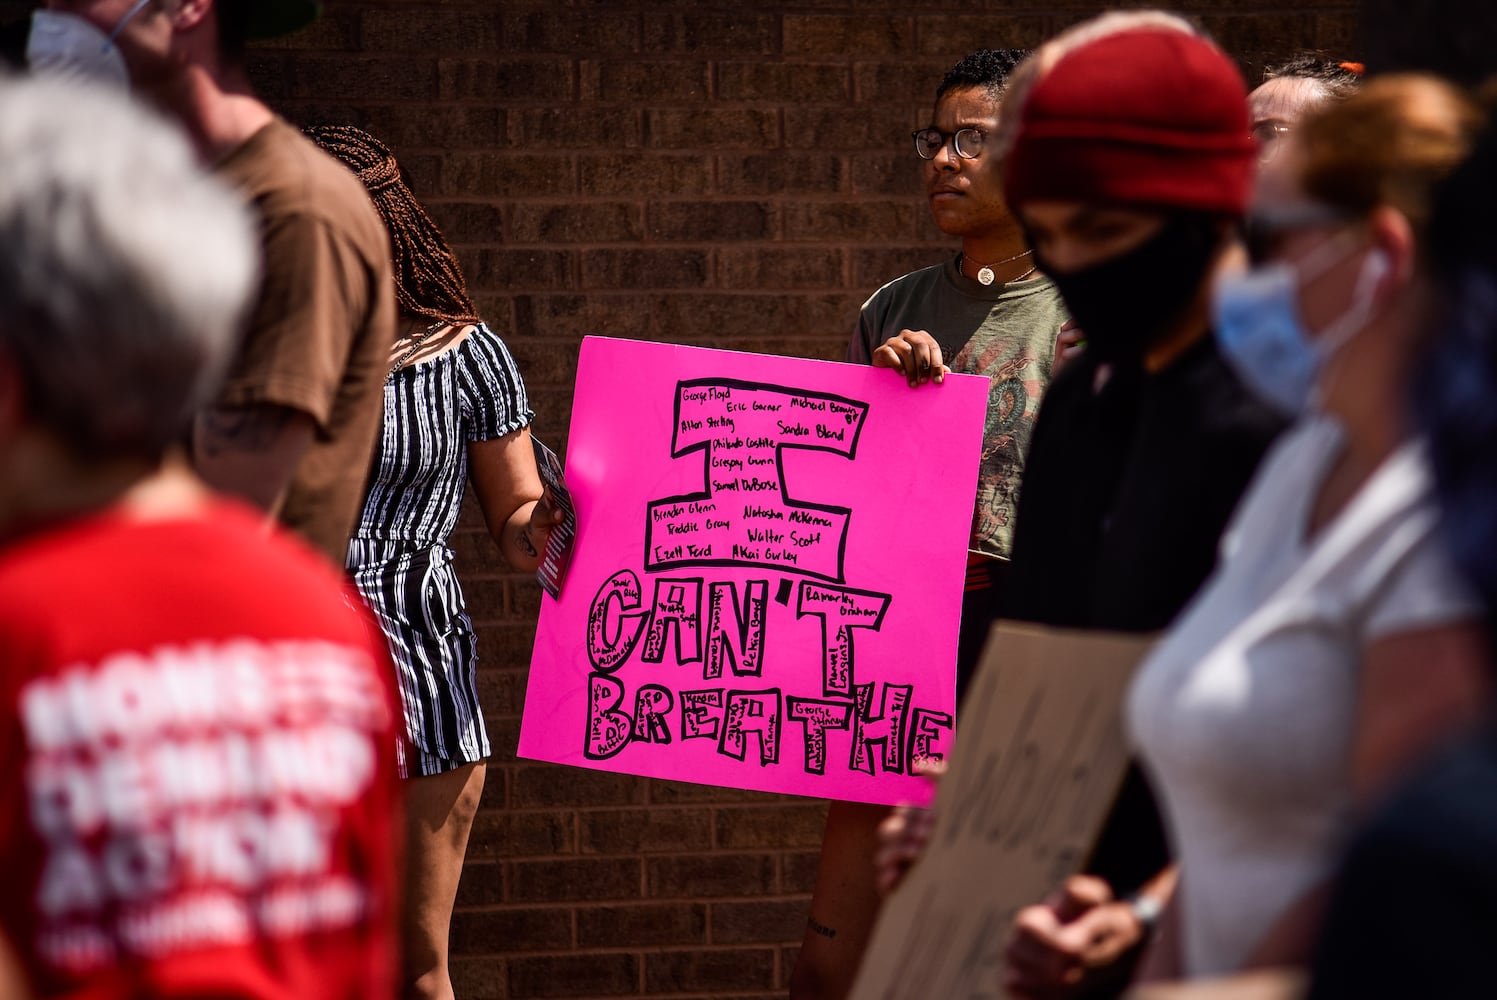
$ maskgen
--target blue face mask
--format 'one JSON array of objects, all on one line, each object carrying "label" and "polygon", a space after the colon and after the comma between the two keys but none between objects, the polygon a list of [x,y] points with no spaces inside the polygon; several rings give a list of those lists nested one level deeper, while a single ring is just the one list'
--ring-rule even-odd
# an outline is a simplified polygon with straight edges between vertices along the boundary
[{"label": "blue face mask", "polygon": [[1377,307],[1370,292],[1388,271],[1388,257],[1378,249],[1368,252],[1348,309],[1316,336],[1311,335],[1301,319],[1298,288],[1346,258],[1337,239],[1320,246],[1296,266],[1286,262],[1277,262],[1221,279],[1215,287],[1213,301],[1215,332],[1221,350],[1246,387],[1285,416],[1296,417],[1311,407],[1320,370],[1331,355],[1368,324]]}]

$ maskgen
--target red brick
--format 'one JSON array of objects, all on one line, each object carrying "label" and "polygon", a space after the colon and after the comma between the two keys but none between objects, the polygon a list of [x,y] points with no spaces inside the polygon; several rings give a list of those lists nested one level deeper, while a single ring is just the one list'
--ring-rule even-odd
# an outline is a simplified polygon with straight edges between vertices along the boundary
[{"label": "red brick", "polygon": [[809,899],[743,902],[720,902],[711,904],[710,911],[711,940],[715,944],[749,944],[799,941],[804,930],[809,909]]},{"label": "red brick", "polygon": [[717,284],[723,288],[744,289],[777,288],[789,289],[838,287],[843,283],[844,259],[842,251],[834,248],[803,248],[776,246],[771,248],[749,247],[726,247],[717,251]]},{"label": "red brick", "polygon": [[918,43],[914,49],[919,56],[939,57],[952,63],[977,48],[1033,48],[1057,33],[1065,25],[1060,18],[1047,15],[1015,16],[1009,12],[981,15],[948,15],[932,14],[918,19]]},{"label": "red brick", "polygon": [[641,211],[637,205],[620,202],[595,202],[554,204],[521,202],[513,207],[509,220],[510,239],[517,243],[590,242],[638,241],[643,235]]},{"label": "red brick", "polygon": [[453,955],[449,961],[449,971],[455,995],[466,1000],[508,1000],[506,965],[502,959],[493,957],[472,957]]},{"label": "red brick", "polygon": [[654,807],[645,809],[617,810],[589,810],[580,815],[580,846],[583,854],[631,854],[645,852],[675,852],[710,849],[713,845],[712,815],[708,809],[665,809]]},{"label": "red brick", "polygon": [[640,16],[634,13],[558,10],[552,8],[541,11],[506,13],[503,18],[505,42],[507,49],[540,52],[592,53],[602,51],[612,54],[638,51],[640,44]]},{"label": "red brick", "polygon": [[650,804],[738,803],[749,802],[767,802],[790,801],[785,797],[769,793],[682,782],[652,780],[648,782]]},{"label": "red brick", "polygon": [[488,149],[507,145],[507,124],[505,111],[493,105],[436,106],[422,105],[393,105],[369,110],[365,128],[383,139],[400,153],[407,147],[428,148],[435,147],[447,151],[475,148]]},{"label": "red brick", "polygon": [[796,944],[780,948],[780,977],[777,986],[781,989],[788,989],[792,973],[799,957],[800,945]]},{"label": "red brick", "polygon": [[751,949],[708,949],[689,951],[675,951],[647,954],[645,960],[645,988],[647,993],[665,993],[686,990],[724,990],[773,989],[776,953],[771,949]]},{"label": "red brick", "polygon": [[714,341],[711,346],[748,353],[841,362],[846,362],[848,337],[845,332],[840,335],[824,336],[812,336],[803,333],[786,337],[754,338],[731,338]]},{"label": "red brick", "polygon": [[726,337],[755,335],[766,329],[780,329],[790,324],[792,306],[785,295],[772,293],[749,294],[708,293],[696,294],[661,294],[657,299],[654,312],[656,333],[663,339],[697,343],[710,347],[710,341]]},{"label": "red brick", "polygon": [[736,898],[757,896],[772,892],[775,880],[773,856],[765,854],[706,854],[650,858],[645,861],[647,896],[654,898],[702,898],[721,897]]},{"label": "red brick", "polygon": [[552,951],[570,949],[573,940],[572,917],[570,910],[557,908],[530,908],[469,911],[459,910],[453,914],[450,932],[450,948],[458,954],[505,954],[530,951]]},{"label": "red brick", "polygon": [[573,195],[577,190],[576,169],[571,159],[543,153],[520,154],[481,152],[459,152],[446,155],[442,168],[442,194],[472,197],[551,197]]},{"label": "red brick", "polygon": [[463,58],[453,57],[438,60],[440,98],[445,101],[462,100],[503,101],[537,100],[558,102],[571,100],[575,92],[573,62],[566,58]]},{"label": "red brick", "polygon": [[864,151],[895,151],[911,147],[910,132],[923,124],[929,113],[911,106],[874,106],[857,113],[842,109],[831,110],[819,107],[792,107],[786,109],[784,130],[790,147],[813,146],[817,149],[844,154],[854,154]]},{"label": "red brick", "polygon": [[517,291],[563,289],[572,286],[572,252],[527,248],[523,249],[485,249],[478,252],[476,267],[469,271],[470,288]]},{"label": "red brick", "polygon": [[733,55],[757,54],[770,55],[779,51],[779,18],[772,14],[756,14],[741,10],[732,12],[696,12],[683,14],[646,13],[644,23],[644,41],[646,50],[653,52],[712,52]]},{"label": "red brick", "polygon": [[517,295],[515,302],[517,328],[523,334],[540,334],[570,338],[594,334],[617,337],[638,338],[646,336],[650,328],[651,299],[645,296],[595,293],[587,295]]},{"label": "red brick", "polygon": [[[523,335],[507,339],[506,343],[520,367],[528,388],[532,385],[564,385],[570,387],[575,378],[577,356],[581,339],[567,337]],[[531,399],[532,408],[537,408],[537,400]]]},{"label": "red brick", "polygon": [[582,288],[622,289],[643,287],[660,288],[689,288],[700,287],[708,283],[708,255],[706,251],[694,249],[604,249],[583,252],[581,260]]},{"label": "red brick", "polygon": [[838,241],[842,240],[874,242],[910,239],[917,231],[917,218],[929,216],[923,208],[908,200],[892,201],[874,201],[863,199],[840,201],[796,201],[786,204],[784,212],[785,239],[793,240]]},{"label": "red brick", "polygon": [[721,808],[716,811],[716,844],[724,848],[814,847],[820,844],[825,823],[826,807],[817,804]]},{"label": "red brick", "polygon": [[819,851],[806,851],[804,852],[787,852],[782,857],[783,876],[782,887],[785,892],[794,893],[809,893],[813,891],[819,863]]},{"label": "red brick", "polygon": [[541,146],[550,151],[601,148],[614,149],[638,147],[642,142],[641,116],[636,110],[621,108],[589,108],[572,106],[565,108],[524,108],[509,112],[510,141],[519,146]]},{"label": "red brick", "polygon": [[768,203],[745,201],[709,201],[705,202],[659,202],[648,205],[646,231],[653,239],[670,240],[685,240],[730,241],[764,239],[773,236],[775,225],[775,208]]},{"label": "red brick", "polygon": [[905,246],[907,247],[861,248],[853,257],[853,283],[856,288],[871,293],[891,280],[921,268],[945,262],[953,256],[957,248],[953,246]]},{"label": "red brick", "polygon": [[551,765],[535,765],[516,770],[510,805],[515,808],[553,808],[561,806],[599,806],[639,804],[643,802],[643,779],[628,775]]},{"label": "red brick", "polygon": [[790,103],[796,104],[817,103],[841,104],[847,100],[850,90],[850,73],[847,65],[833,64],[763,62],[725,62],[719,64],[717,97],[721,100]]},{"label": "red brick", "polygon": [[615,948],[661,946],[706,943],[706,905],[681,903],[620,906],[582,907],[577,912],[578,944],[580,948],[600,947]]},{"label": "red brick", "polygon": [[476,243],[495,243],[503,240],[504,232],[502,211],[498,206],[488,203],[429,200],[423,199],[423,205],[451,244]]},{"label": "red brick", "polygon": [[924,179],[920,161],[913,148],[913,143],[908,143],[905,149],[865,153],[851,159],[852,189],[854,193],[884,196],[905,197],[923,204],[925,199]]},{"label": "red brick", "polygon": [[493,51],[499,47],[499,25],[497,15],[487,11],[446,11],[409,5],[397,10],[364,10],[361,19],[361,36],[364,49],[409,50],[415,48],[425,51]]},{"label": "red brick", "polygon": [[513,578],[507,581],[507,616],[529,621],[534,620],[538,615],[543,593],[535,577],[527,576],[519,579]]},{"label": "red brick", "polygon": [[[522,710],[526,686],[525,676],[517,671],[509,670],[480,669],[476,673],[476,686],[480,704],[486,717],[519,716]],[[529,854],[542,852],[529,851],[512,853]]]},{"label": "red brick", "polygon": [[907,17],[889,17],[860,13],[849,15],[785,15],[782,22],[784,54],[822,58],[842,56],[864,58],[881,55],[900,56],[910,53],[915,41],[914,19]]},{"label": "red brick", "polygon": [[612,60],[608,61],[584,61],[580,66],[582,100],[612,102],[648,102],[696,105],[708,96],[710,84],[710,64],[702,61],[680,60],[643,60],[633,61]]},{"label": "red brick", "polygon": [[501,864],[469,859],[465,864],[459,884],[455,903],[459,907],[493,905],[505,902],[505,873]]},{"label": "red brick", "polygon": [[860,103],[899,104],[911,104],[928,109],[934,108],[936,90],[946,73],[955,63],[957,59],[947,60],[931,60],[859,63],[854,69],[855,99]]},{"label": "red brick", "polygon": [[615,996],[636,992],[639,975],[639,958],[628,954],[579,954],[577,955],[515,958],[509,961],[509,994],[515,998],[546,997]]},{"label": "red brick", "polygon": [[[360,48],[360,14],[355,10],[324,8],[322,14],[311,24],[300,30],[277,38],[258,40],[252,44],[251,50],[272,50],[277,49],[296,50],[351,51]],[[0,16],[0,21],[9,20]]]},{"label": "red brick", "polygon": [[385,100],[430,101],[438,98],[438,73],[436,61],[418,56],[353,57],[342,54],[315,55],[307,53],[261,51],[248,54],[246,65],[251,78],[260,94],[270,101],[316,94],[319,100],[361,100],[376,92]]},{"label": "red brick", "polygon": [[[503,671],[528,669],[530,653],[535,633],[535,622],[523,622],[500,625],[475,626],[480,652],[479,667],[480,671],[490,670]],[[492,545],[485,530],[481,535],[485,542]],[[506,657],[506,652],[518,652],[520,657]]]},{"label": "red brick", "polygon": [[[728,195],[749,194],[812,193],[826,195],[835,193],[841,189],[844,170],[843,158],[832,154],[783,151],[742,155],[723,155],[718,157],[721,190]],[[787,141],[792,147],[806,145],[800,137],[787,133]]]},{"label": "red brick", "polygon": [[509,892],[510,899],[519,902],[547,902],[586,901],[638,898],[640,888],[640,862],[636,859],[611,859],[581,859],[518,861],[508,865],[512,877]]},{"label": "red brick", "polygon": [[582,193],[587,196],[620,196],[699,195],[707,193],[711,187],[711,161],[698,154],[673,155],[624,153],[582,157],[580,165]]},{"label": "red brick", "polygon": [[573,852],[575,816],[569,813],[494,809],[480,811],[475,820],[469,841],[468,854],[470,858],[509,858],[540,857],[569,854]]},{"label": "red brick", "polygon": [[651,110],[645,115],[646,144],[658,148],[764,149],[779,146],[778,111],[762,109],[683,109],[671,108]]}]

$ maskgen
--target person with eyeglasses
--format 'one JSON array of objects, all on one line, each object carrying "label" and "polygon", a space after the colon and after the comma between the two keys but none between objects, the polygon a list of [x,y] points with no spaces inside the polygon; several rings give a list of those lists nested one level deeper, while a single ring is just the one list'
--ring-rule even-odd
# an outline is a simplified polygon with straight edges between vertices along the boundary
[{"label": "person with eyeglasses", "polygon": [[[929,209],[940,231],[961,240],[960,249],[943,262],[899,277],[876,291],[862,307],[848,350],[848,361],[890,369],[917,391],[934,392],[949,371],[990,377],[989,404],[974,509],[956,666],[958,698],[976,666],[992,618],[999,579],[1009,554],[1015,506],[1032,424],[1050,377],[1058,332],[1065,317],[1055,286],[1036,269],[1029,250],[1001,195],[1001,163],[991,143],[999,122],[1008,73],[1027,53],[1017,50],[978,50],[958,62],[939,84],[930,124],[913,132],[914,153],[919,157]],[[850,986],[879,905],[873,870],[878,826],[889,810],[861,803],[833,803],[829,811],[810,919],[792,981],[792,997],[843,997]],[[940,475],[936,468],[912,474]]]},{"label": "person with eyeglasses", "polygon": [[[1159,794],[1180,868],[1179,931],[1169,943],[1183,978],[1217,976],[1262,966],[1303,966],[1311,956],[1338,853],[1356,815],[1381,798],[1412,764],[1474,717],[1486,699],[1485,644],[1480,611],[1443,546],[1424,445],[1415,433],[1410,390],[1424,347],[1426,229],[1432,192],[1470,151],[1484,116],[1463,92],[1430,76],[1382,76],[1342,102],[1307,118],[1286,150],[1260,176],[1251,216],[1256,235],[1252,270],[1223,277],[1215,290],[1215,330],[1223,353],[1255,395],[1296,422],[1270,453],[1232,519],[1219,568],[1137,673],[1128,702],[1128,729]],[[1377,989],[1349,995],[1416,995]]]},{"label": "person with eyeglasses", "polygon": [[1328,102],[1342,100],[1354,93],[1360,84],[1363,68],[1359,63],[1335,60],[1318,52],[1306,51],[1264,70],[1262,83],[1249,94],[1251,134],[1258,146],[1260,163],[1270,162],[1282,147],[1281,140],[1290,134],[1305,115]]}]

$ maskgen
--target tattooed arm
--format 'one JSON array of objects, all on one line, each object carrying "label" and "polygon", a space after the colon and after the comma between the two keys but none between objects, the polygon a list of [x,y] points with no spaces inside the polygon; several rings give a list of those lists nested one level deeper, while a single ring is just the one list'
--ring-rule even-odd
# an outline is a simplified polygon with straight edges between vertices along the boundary
[{"label": "tattooed arm", "polygon": [[312,441],[316,426],[311,416],[299,410],[270,404],[210,407],[200,412],[194,426],[193,460],[199,474],[214,488],[247,500],[273,517],[277,515],[299,461]]}]

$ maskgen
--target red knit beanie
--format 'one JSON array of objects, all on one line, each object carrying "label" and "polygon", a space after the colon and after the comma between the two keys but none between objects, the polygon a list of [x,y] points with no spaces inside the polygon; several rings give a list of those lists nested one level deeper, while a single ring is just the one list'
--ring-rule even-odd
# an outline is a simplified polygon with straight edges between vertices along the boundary
[{"label": "red knit beanie", "polygon": [[1037,81],[1020,111],[1019,131],[1005,166],[1005,195],[1011,206],[1038,199],[1109,203],[1240,215],[1248,205],[1256,159],[1243,80],[1232,61],[1207,39],[1176,31],[1140,29],[1102,37],[1070,51]]}]

